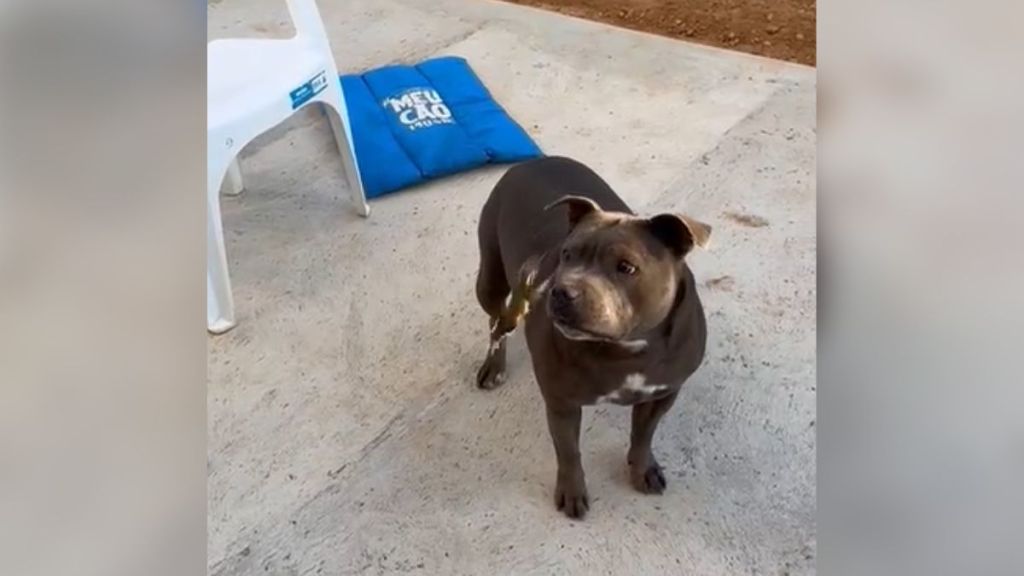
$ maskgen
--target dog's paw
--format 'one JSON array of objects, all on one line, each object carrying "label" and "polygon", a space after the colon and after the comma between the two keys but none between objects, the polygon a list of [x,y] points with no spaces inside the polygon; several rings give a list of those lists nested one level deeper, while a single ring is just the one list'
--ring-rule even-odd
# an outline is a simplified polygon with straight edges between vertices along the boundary
[{"label": "dog's paw", "polygon": [[589,510],[590,501],[585,484],[581,482],[575,483],[559,481],[556,486],[554,499],[556,508],[563,511],[568,517],[576,519],[582,519]]},{"label": "dog's paw", "polygon": [[488,356],[478,370],[476,379],[478,388],[489,390],[496,388],[503,384],[505,380],[505,369],[504,360],[493,354]]},{"label": "dog's paw", "polygon": [[651,460],[647,467],[642,469],[635,467],[631,468],[631,478],[633,486],[640,492],[646,494],[662,494],[666,488],[667,484],[662,468],[656,461]]}]

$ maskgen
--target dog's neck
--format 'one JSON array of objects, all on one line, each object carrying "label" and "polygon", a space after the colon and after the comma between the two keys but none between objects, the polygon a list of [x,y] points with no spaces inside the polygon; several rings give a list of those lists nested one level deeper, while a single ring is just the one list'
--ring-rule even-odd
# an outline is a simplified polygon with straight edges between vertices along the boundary
[{"label": "dog's neck", "polygon": [[680,269],[679,278],[673,303],[669,313],[656,330],[659,336],[667,342],[672,342],[679,337],[682,331],[688,328],[691,317],[694,313],[697,295],[695,283],[692,273],[684,263]]}]

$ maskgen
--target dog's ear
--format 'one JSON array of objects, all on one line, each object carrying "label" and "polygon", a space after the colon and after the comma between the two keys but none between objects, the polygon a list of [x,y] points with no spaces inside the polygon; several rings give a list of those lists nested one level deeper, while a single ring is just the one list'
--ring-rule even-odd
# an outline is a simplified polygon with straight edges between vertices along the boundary
[{"label": "dog's ear", "polygon": [[709,225],[681,214],[662,214],[649,219],[646,224],[651,233],[662,242],[679,257],[685,256],[695,245],[701,248],[706,248],[709,244],[711,229]]},{"label": "dog's ear", "polygon": [[568,217],[570,228],[575,227],[578,222],[584,217],[592,213],[601,211],[600,206],[592,200],[581,196],[567,195],[553,202],[545,207],[545,211],[549,210],[562,205],[568,205]]}]

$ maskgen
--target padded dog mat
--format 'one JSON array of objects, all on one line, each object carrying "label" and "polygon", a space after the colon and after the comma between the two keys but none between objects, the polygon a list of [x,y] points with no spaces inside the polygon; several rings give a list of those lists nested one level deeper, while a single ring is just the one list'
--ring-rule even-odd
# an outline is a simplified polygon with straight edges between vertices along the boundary
[{"label": "padded dog mat", "polygon": [[388,66],[357,75],[344,75],[340,77],[345,96],[357,159],[367,198],[373,198],[430,180],[472,169],[488,163],[511,163],[541,156],[542,152],[530,137],[493,98],[465,60],[457,57],[440,57],[412,66]]}]

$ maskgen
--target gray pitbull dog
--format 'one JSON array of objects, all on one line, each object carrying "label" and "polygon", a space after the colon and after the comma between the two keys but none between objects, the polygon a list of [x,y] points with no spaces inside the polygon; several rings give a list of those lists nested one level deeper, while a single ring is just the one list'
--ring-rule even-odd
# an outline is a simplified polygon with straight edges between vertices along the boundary
[{"label": "gray pitbull dog", "polygon": [[582,406],[605,402],[633,406],[630,446],[627,457],[632,485],[643,493],[662,493],[666,486],[664,475],[650,448],[657,424],[673,404],[684,381],[697,370],[705,353],[706,323],[693,276],[683,259],[694,246],[706,246],[711,227],[686,216],[666,213],[649,218],[637,217],[597,174],[575,160],[549,156],[515,166],[500,179],[482,209],[478,232],[481,256],[476,289],[479,302],[492,321],[491,346],[477,376],[478,386],[489,390],[503,383],[506,358],[505,337],[525,315],[525,334],[535,374],[546,405],[548,423],[558,462],[554,504],[570,517],[581,518],[590,508],[580,455],[579,442]]}]

